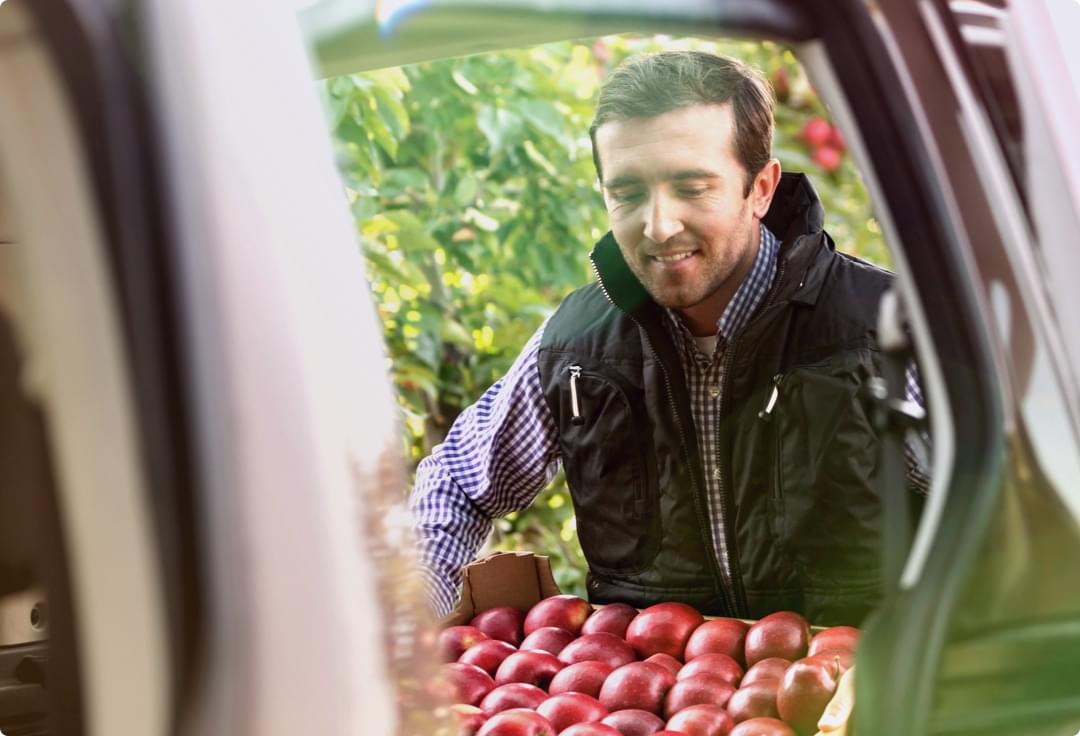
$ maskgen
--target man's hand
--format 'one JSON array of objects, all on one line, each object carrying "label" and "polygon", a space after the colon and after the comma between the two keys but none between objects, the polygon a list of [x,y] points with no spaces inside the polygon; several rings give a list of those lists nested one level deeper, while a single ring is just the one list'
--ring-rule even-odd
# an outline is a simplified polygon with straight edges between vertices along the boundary
[{"label": "man's hand", "polygon": [[849,727],[848,722],[854,707],[854,666],[841,676],[835,693],[818,722],[818,732],[815,736],[853,736],[853,731]]}]

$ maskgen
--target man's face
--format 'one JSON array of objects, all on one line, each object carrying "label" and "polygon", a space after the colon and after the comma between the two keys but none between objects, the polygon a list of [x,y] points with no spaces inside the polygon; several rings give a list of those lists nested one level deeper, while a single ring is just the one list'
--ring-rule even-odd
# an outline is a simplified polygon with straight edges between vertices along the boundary
[{"label": "man's face", "polygon": [[754,186],[749,196],[744,195],[746,172],[734,153],[734,122],[731,105],[695,105],[650,118],[638,118],[605,123],[596,131],[596,143],[604,180],[602,187],[612,232],[628,265],[658,304],[682,311],[691,321],[715,330],[715,322],[752,265],[758,246],[758,220],[766,213],[774,185]]}]

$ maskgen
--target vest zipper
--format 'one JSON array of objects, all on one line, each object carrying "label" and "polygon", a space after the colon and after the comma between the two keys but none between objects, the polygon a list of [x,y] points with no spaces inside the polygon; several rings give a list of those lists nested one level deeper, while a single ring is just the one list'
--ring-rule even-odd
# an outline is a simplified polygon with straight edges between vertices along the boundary
[{"label": "vest zipper", "polygon": [[581,365],[569,365],[570,379],[571,405],[572,414],[571,421],[573,425],[579,426],[584,424],[584,419],[581,415],[577,390],[577,379],[581,376]]},{"label": "vest zipper", "polygon": [[[724,538],[728,553],[728,570],[733,594],[737,603],[737,617],[748,618],[750,614],[739,566],[738,549],[734,531],[725,465],[722,457],[718,457],[717,461],[721,514],[723,518]],[[717,415],[717,424],[724,418],[726,403],[731,390],[731,367],[734,362],[739,339],[735,338],[725,351],[720,400]],[[767,312],[774,302],[779,286],[783,281],[786,262],[781,258],[770,290],[763,305],[757,312],[757,317]],[[778,395],[779,387],[774,381],[774,390]],[[752,319],[743,329],[743,334],[752,323]],[[721,436],[717,430],[717,437]]]},{"label": "vest zipper", "polygon": [[[669,374],[645,328],[638,319],[619,308],[640,330],[662,373],[672,415],[676,418],[676,426],[687,467],[691,469],[690,477],[694,487],[693,492],[695,500],[700,502],[705,498],[697,480],[688,450],[688,444],[678,410]],[[709,553],[708,558],[714,575],[720,583],[720,592],[726,606],[733,616],[744,616],[736,603],[737,598],[732,586],[731,579],[720,565],[713,541],[711,528],[707,528],[705,538]],[[590,264],[602,292],[609,302],[615,305],[600,275],[594,259],[590,259]],[[706,506],[705,519],[711,524]]]},{"label": "vest zipper", "polygon": [[[781,466],[783,454],[781,431],[780,426],[775,426],[771,429],[774,441],[774,450],[775,457],[771,467],[771,494],[773,502],[773,515],[771,521],[772,530],[778,544],[782,544],[783,537],[782,532],[783,507],[784,501],[781,489]],[[784,374],[780,373],[773,376],[773,388],[771,394],[764,407],[758,414],[759,419],[767,423],[770,422],[780,395],[780,388],[784,378]]]},{"label": "vest zipper", "polygon": [[774,410],[779,396],[779,389],[784,377],[783,374],[776,374],[773,378],[773,388],[771,394],[764,407],[758,414],[758,418],[765,421],[769,421]]}]

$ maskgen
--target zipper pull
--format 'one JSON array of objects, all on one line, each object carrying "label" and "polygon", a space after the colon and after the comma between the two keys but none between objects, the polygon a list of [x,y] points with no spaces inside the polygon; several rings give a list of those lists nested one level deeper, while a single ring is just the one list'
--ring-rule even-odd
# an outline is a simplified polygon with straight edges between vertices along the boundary
[{"label": "zipper pull", "polygon": [[572,416],[572,425],[579,426],[584,424],[584,418],[581,416],[577,391],[577,379],[581,376],[581,365],[569,365],[570,377],[571,402]]},{"label": "zipper pull", "polygon": [[783,374],[776,374],[773,378],[773,387],[772,392],[763,410],[758,413],[758,418],[765,421],[769,421],[778,399],[779,395],[779,387],[783,378]]}]

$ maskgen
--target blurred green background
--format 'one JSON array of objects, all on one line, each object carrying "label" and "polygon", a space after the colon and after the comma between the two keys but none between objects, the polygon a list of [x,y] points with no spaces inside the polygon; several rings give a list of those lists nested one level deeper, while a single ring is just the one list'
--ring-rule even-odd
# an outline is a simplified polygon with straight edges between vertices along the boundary
[{"label": "blurred green background", "polygon": [[[621,36],[464,57],[333,78],[319,83],[384,330],[403,418],[405,450],[413,468],[444,436],[456,416],[507,370],[523,344],[568,292],[592,279],[587,257],[592,244],[608,229],[586,136],[596,93],[605,75],[627,55],[676,48],[695,48],[734,56],[764,71],[772,82],[778,98],[774,152],[784,169],[808,172],[825,205],[828,229],[841,249],[888,267],[888,257],[864,187],[827,112],[791,52],[772,43]],[[577,540],[570,497],[560,473],[527,510],[497,521],[488,548],[530,550],[550,555],[558,584],[566,592],[584,595],[585,564]]]}]

